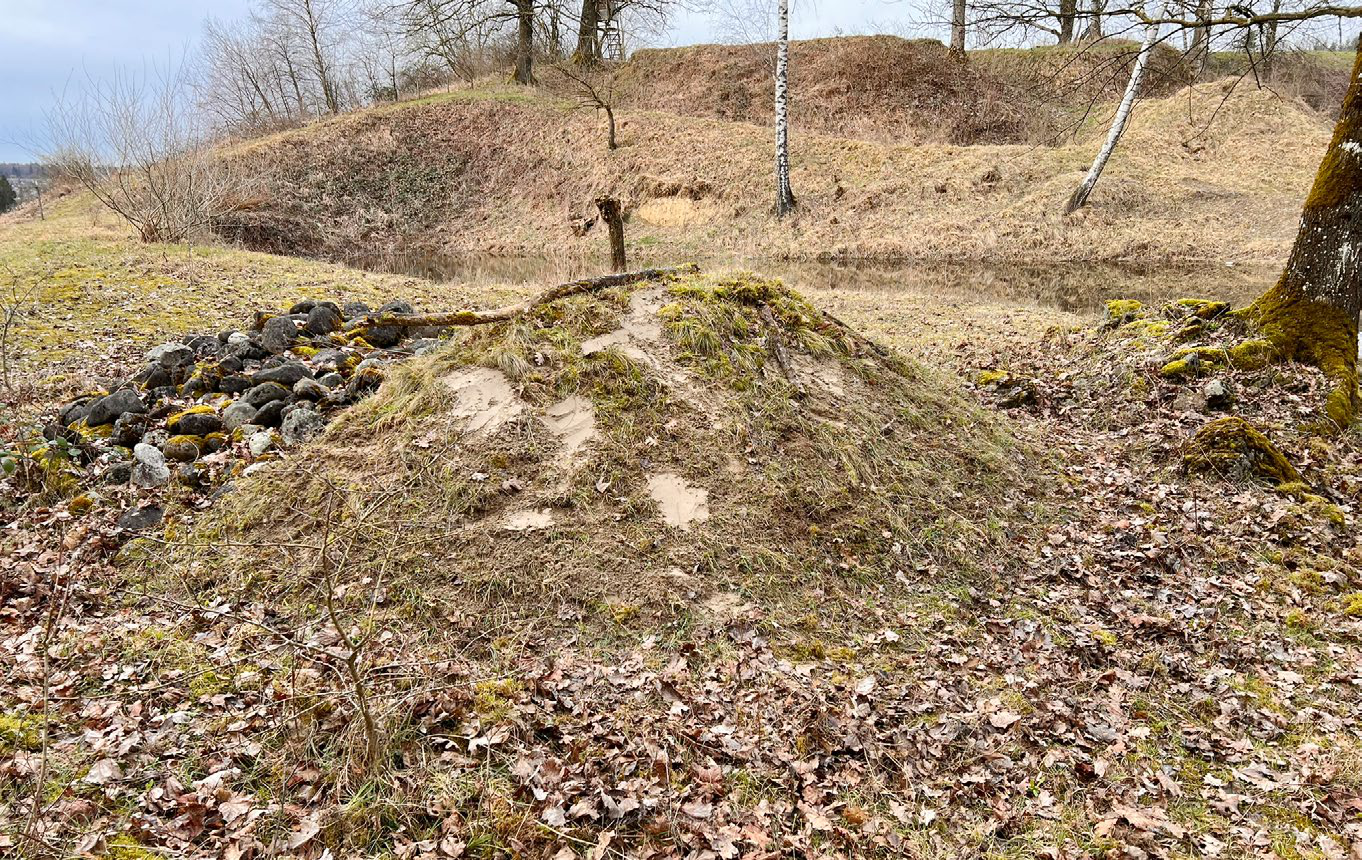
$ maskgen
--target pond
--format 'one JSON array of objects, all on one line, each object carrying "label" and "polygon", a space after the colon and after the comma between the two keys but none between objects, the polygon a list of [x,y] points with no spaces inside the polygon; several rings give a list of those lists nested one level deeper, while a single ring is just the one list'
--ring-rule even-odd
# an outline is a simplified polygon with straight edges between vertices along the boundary
[{"label": "pond", "polygon": [[[920,296],[951,303],[1038,306],[1078,314],[1101,313],[1106,301],[1115,298],[1134,298],[1151,304],[1186,297],[1216,297],[1240,305],[1255,297],[1274,277],[1272,269],[1231,266],[1188,268],[1168,267],[1146,268],[1109,264],[1069,263],[1038,265],[933,262],[877,263],[796,262],[765,259],[718,258],[698,261],[706,271],[749,270],[780,278],[795,289],[812,294],[824,291],[887,294],[905,298]],[[607,271],[605,262],[588,257],[493,256],[457,257],[426,253],[341,260],[356,268],[412,276],[439,282],[482,284],[550,284]],[[671,265],[671,261],[636,257],[630,268]]]}]

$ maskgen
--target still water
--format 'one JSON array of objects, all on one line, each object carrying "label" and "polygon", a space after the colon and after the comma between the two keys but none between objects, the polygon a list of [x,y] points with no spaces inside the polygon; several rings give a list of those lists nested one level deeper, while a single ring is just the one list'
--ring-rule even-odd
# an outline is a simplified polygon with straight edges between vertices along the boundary
[{"label": "still water", "polygon": [[[1239,305],[1251,299],[1271,281],[1272,271],[1231,266],[1192,268],[1139,268],[1108,264],[995,265],[980,263],[835,263],[721,258],[697,261],[705,271],[748,270],[779,278],[798,290],[813,294],[822,291],[857,292],[928,296],[939,301],[1043,306],[1077,314],[1099,313],[1110,298],[1134,298],[1151,304],[1184,297],[1217,297]],[[434,281],[479,284],[550,284],[607,271],[603,261],[586,257],[488,256],[444,256],[426,253],[344,260],[349,265],[368,270],[415,276]],[[642,258],[631,260],[631,268],[669,265],[672,261]]]}]

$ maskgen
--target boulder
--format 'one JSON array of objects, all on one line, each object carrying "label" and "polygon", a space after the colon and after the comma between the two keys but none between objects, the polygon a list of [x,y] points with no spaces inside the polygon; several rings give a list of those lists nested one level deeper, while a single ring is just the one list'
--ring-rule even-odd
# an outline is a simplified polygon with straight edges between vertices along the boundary
[{"label": "boulder", "polygon": [[293,387],[294,395],[305,400],[316,401],[329,394],[330,389],[317,380],[309,378],[304,378],[297,381]]},{"label": "boulder", "polygon": [[252,381],[257,384],[272,382],[291,387],[300,380],[312,377],[313,373],[306,365],[299,361],[288,361],[277,366],[261,370],[252,375]]},{"label": "boulder", "polygon": [[234,373],[223,377],[219,382],[218,388],[221,392],[234,395],[244,393],[250,390],[254,385],[249,377],[241,374]]},{"label": "boulder", "polygon": [[318,303],[312,300],[304,300],[296,303],[289,308],[288,312],[290,315],[295,314],[307,314],[316,307]]},{"label": "boulder", "polygon": [[171,473],[163,453],[155,447],[144,442],[136,445],[134,449],[134,462],[130,474],[130,482],[136,485],[149,488],[163,485],[169,481]]},{"label": "boulder", "polygon": [[368,315],[373,312],[369,306],[363,302],[351,302],[344,305],[342,309],[342,314],[345,320],[351,320]]},{"label": "boulder", "polygon": [[312,362],[317,369],[325,372],[330,371],[337,371],[346,365],[350,356],[344,351],[337,349],[326,349],[320,351],[313,357]]},{"label": "boulder", "polygon": [[201,436],[220,431],[223,426],[222,418],[215,413],[210,407],[194,407],[181,413],[171,416],[167,423],[167,429],[176,434],[195,436]]},{"label": "boulder", "polygon": [[261,342],[249,334],[237,331],[228,336],[227,349],[229,354],[240,359],[261,359],[270,354],[263,346]]},{"label": "boulder", "polygon": [[324,304],[313,307],[308,314],[304,329],[311,334],[320,336],[328,334],[340,328],[342,324],[341,314],[333,306]]},{"label": "boulder", "polygon": [[253,419],[253,423],[269,428],[276,428],[281,425],[285,409],[290,405],[289,400],[271,400],[260,406]]},{"label": "boulder", "polygon": [[201,437],[186,435],[176,435],[171,437],[165,442],[163,450],[166,458],[181,462],[191,462],[199,457],[201,450]]},{"label": "boulder", "polygon": [[216,336],[206,335],[191,335],[185,339],[185,344],[192,349],[198,358],[210,358],[218,356],[222,352],[223,344]]},{"label": "boulder", "polygon": [[135,391],[128,389],[120,389],[94,402],[85,417],[86,423],[92,427],[111,423],[124,413],[146,413],[147,407]]},{"label": "boulder", "polygon": [[408,302],[401,300],[393,300],[382,305],[378,310],[378,314],[392,314],[409,315],[415,312],[414,306]]},{"label": "boulder", "polygon": [[217,368],[222,374],[235,373],[241,371],[244,366],[244,362],[240,357],[233,355],[223,357],[218,363]]},{"label": "boulder", "polygon": [[290,389],[276,382],[264,382],[253,387],[242,396],[241,400],[257,408],[257,409],[269,402],[277,400],[287,400],[291,395]]},{"label": "boulder", "polygon": [[62,407],[59,413],[59,422],[66,427],[86,419],[93,404],[104,395],[80,398]]},{"label": "boulder", "polygon": [[344,385],[345,379],[338,373],[334,372],[330,372],[319,377],[317,381],[324,386],[333,389]]},{"label": "boulder", "polygon": [[172,370],[195,362],[195,350],[185,343],[167,343],[151,349],[146,355],[146,360],[150,363],[155,363],[168,370]]},{"label": "boulder", "polygon": [[281,428],[281,433],[284,443],[291,445],[301,444],[321,433],[325,426],[322,417],[310,408],[293,408],[284,419]]},{"label": "boulder", "polygon": [[232,431],[244,425],[252,423],[257,413],[257,408],[248,403],[239,401],[231,404],[222,413],[223,428],[228,431]]},{"label": "boulder", "polygon": [[275,442],[274,434],[268,430],[261,430],[251,435],[247,441],[248,449],[252,457],[257,457],[261,456],[274,446]]},{"label": "boulder", "polygon": [[1221,380],[1216,379],[1207,383],[1203,390],[1206,408],[1214,410],[1221,410],[1229,408],[1234,400],[1234,394],[1228,384]]},{"label": "boulder", "polygon": [[150,426],[151,419],[148,415],[139,413],[124,413],[114,422],[110,440],[115,445],[131,448],[141,441]]},{"label": "boulder", "polygon": [[270,318],[264,325],[261,332],[260,343],[264,350],[271,354],[279,354],[288,350],[293,344],[297,337],[297,327],[294,321],[286,316]]},{"label": "boulder", "polygon": [[395,346],[401,342],[404,332],[400,326],[372,326],[365,329],[363,335],[365,341],[376,348],[387,348]]},{"label": "boulder", "polygon": [[130,481],[135,464],[130,461],[121,461],[112,464],[100,474],[100,480],[105,483],[116,484],[126,484]]},{"label": "boulder", "polygon": [[132,381],[141,386],[145,390],[152,390],[168,386],[173,383],[172,374],[158,363],[151,363],[146,366],[133,377]]}]

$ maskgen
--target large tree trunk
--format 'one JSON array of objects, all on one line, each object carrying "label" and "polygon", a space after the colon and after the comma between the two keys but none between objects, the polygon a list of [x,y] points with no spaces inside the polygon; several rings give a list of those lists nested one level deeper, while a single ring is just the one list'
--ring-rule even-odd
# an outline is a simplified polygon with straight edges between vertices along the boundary
[{"label": "large tree trunk", "polygon": [[611,251],[612,272],[624,272],[627,267],[624,236],[622,207],[618,199],[611,197],[606,196],[595,199],[596,204],[602,219],[606,223]]},{"label": "large tree trunk", "polygon": [[1337,386],[1327,401],[1326,415],[1341,427],[1348,427],[1362,407],[1357,390],[1358,319],[1362,306],[1362,38],[1331,143],[1324,156],[1302,212],[1298,233],[1280,280],[1242,313],[1261,330],[1282,358],[1303,360],[1319,367]]},{"label": "large tree trunk", "polygon": [[[1209,25],[1203,24],[1195,28],[1189,53],[1189,60],[1197,77],[1204,72],[1209,54],[1209,50],[1211,31]],[[1198,21],[1204,22],[1210,19],[1213,9],[1211,0],[1198,0],[1195,13]]]},{"label": "large tree trunk", "polygon": [[1084,179],[1068,200],[1065,211],[1070,214],[1085,205],[1106,164],[1124,132],[1132,110],[1154,45],[1157,39],[1158,26],[1148,25],[1122,100],[1113,119],[1107,138]]},{"label": "large tree trunk", "polygon": [[790,165],[788,147],[788,0],[780,0],[778,14],[778,44],[775,77],[775,134],[776,142],[775,165],[776,192],[775,215],[781,219],[795,208],[795,201],[790,180]]},{"label": "large tree trunk", "polygon": [[966,0],[953,0],[952,13],[950,54],[957,58],[964,58],[965,52],[966,24]]},{"label": "large tree trunk", "polygon": [[1102,17],[1105,11],[1106,0],[1091,0],[1090,8],[1087,25],[1081,37],[1083,42],[1093,42],[1103,39]]},{"label": "large tree trunk", "polygon": [[599,54],[597,42],[598,16],[598,6],[599,0],[582,0],[576,49],[573,55],[573,61],[582,64],[590,64],[599,59]]},{"label": "large tree trunk", "polygon": [[532,64],[533,58],[534,0],[512,0],[516,9],[518,28],[515,63],[513,79],[516,83],[529,85],[534,83]]},{"label": "large tree trunk", "polygon": [[1059,11],[1059,28],[1058,43],[1062,45],[1071,43],[1074,39],[1077,13],[1077,0],[1060,0]]}]

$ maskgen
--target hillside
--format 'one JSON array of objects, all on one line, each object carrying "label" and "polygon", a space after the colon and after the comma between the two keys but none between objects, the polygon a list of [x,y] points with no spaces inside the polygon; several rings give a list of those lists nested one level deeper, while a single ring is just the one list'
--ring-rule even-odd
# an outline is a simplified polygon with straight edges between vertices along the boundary
[{"label": "hillside", "polygon": [[224,235],[262,249],[348,260],[423,249],[454,254],[589,253],[601,240],[581,228],[594,222],[593,198],[607,192],[624,200],[635,252],[673,258],[732,254],[809,259],[987,259],[997,261],[1120,260],[1156,265],[1172,261],[1253,263],[1279,260],[1293,232],[1299,205],[1329,133],[1328,119],[1298,103],[1228,81],[1198,86],[1140,104],[1129,132],[1149,147],[1119,149],[1089,209],[1070,219],[1058,214],[1105,132],[1105,108],[1093,112],[1075,139],[1058,146],[917,144],[913,147],[811,133],[796,134],[792,145],[793,179],[801,210],[789,223],[777,223],[769,214],[770,143],[768,130],[747,122],[697,118],[658,110],[619,109],[621,148],[608,153],[598,116],[570,110],[551,94],[496,88],[451,93],[349,115],[256,141],[236,151],[245,171],[268,178],[256,207],[224,225]]}]

